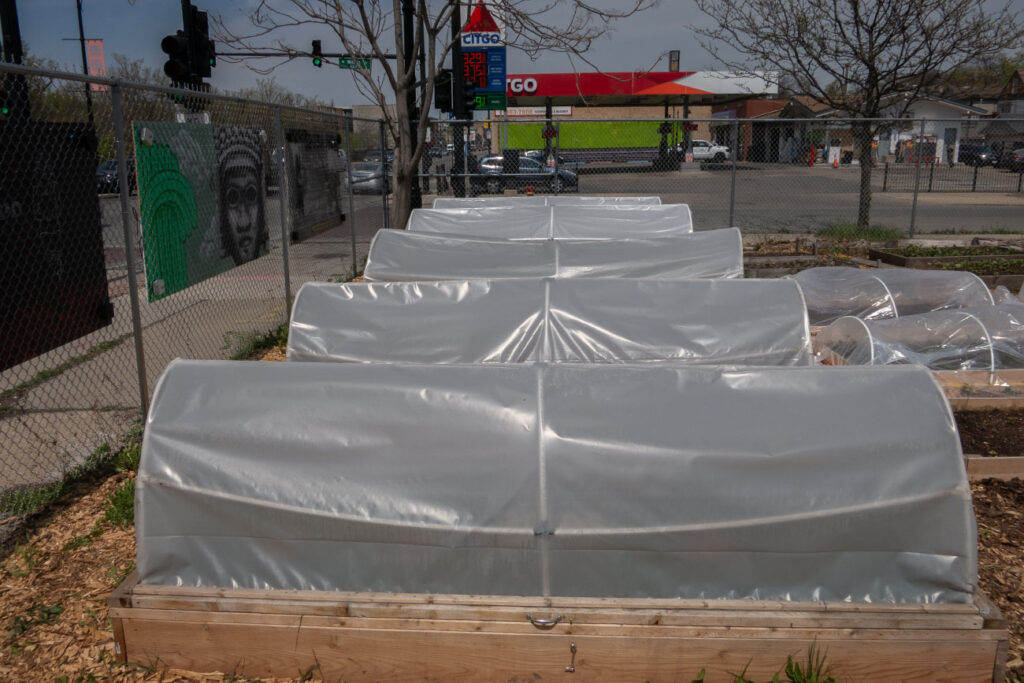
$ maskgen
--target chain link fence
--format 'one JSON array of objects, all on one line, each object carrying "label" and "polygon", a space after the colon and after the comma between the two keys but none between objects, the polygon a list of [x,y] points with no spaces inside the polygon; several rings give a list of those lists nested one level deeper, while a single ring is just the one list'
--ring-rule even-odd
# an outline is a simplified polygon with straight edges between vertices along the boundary
[{"label": "chain link fence", "polygon": [[[457,162],[454,141],[462,139],[465,153],[464,192],[471,195],[580,193],[598,195],[658,195],[664,201],[690,204],[698,230],[734,226],[749,232],[779,231],[806,232],[858,222],[862,182],[870,188],[870,222],[905,232],[982,232],[992,230],[1024,230],[1024,152],[1015,157],[1014,150],[1024,149],[1024,119],[947,119],[857,120],[802,118],[650,120],[494,119],[487,121],[437,123],[433,128],[430,172],[422,177],[434,193],[451,196],[459,191],[450,173]],[[877,132],[862,134],[865,122]]]},{"label": "chain link fence", "polygon": [[91,458],[114,450],[136,425],[164,367],[175,358],[224,359],[244,355],[258,338],[287,323],[291,297],[306,280],[345,281],[362,269],[372,235],[385,224],[387,195],[360,176],[355,160],[382,156],[380,121],[356,119],[339,111],[306,109],[1,64],[3,111],[0,121],[0,264],[3,342],[0,357],[0,520],[35,509],[52,487]]},{"label": "chain link fence", "polygon": [[[141,417],[161,370],[176,357],[219,359],[243,356],[256,339],[287,322],[291,298],[304,281],[344,281],[362,269],[373,234],[390,223],[391,155],[381,121],[354,118],[339,110],[316,110],[1,64],[3,111],[0,115],[0,322],[5,333],[0,356],[0,519],[32,510],[47,489],[94,455],[115,448]],[[909,233],[1024,230],[1023,162],[1012,150],[1024,148],[1024,120],[886,120],[872,137],[857,136],[856,122],[833,119],[578,120],[496,120],[434,123],[418,180],[426,206],[437,196],[519,194],[659,195],[665,203],[688,203],[698,229],[738,226],[745,231],[812,231],[857,221],[861,182],[871,185],[871,221]]]}]

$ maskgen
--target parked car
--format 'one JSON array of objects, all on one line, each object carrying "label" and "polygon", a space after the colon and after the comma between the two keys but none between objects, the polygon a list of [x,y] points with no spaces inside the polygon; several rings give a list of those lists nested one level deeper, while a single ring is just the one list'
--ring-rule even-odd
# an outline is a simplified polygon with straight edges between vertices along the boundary
[{"label": "parked car", "polygon": [[386,167],[378,161],[364,161],[351,164],[350,175],[353,193],[369,193],[380,194],[383,188],[385,193],[391,193],[391,186],[390,177]]},{"label": "parked car", "polygon": [[[522,153],[522,156],[528,157],[537,161],[543,164],[546,164],[547,158],[547,153],[543,150],[529,150]],[[565,163],[565,159],[560,155],[557,158],[557,162],[560,166]]]},{"label": "parked car", "polygon": [[998,158],[994,151],[988,144],[981,142],[961,142],[958,155],[958,162],[973,166],[993,166],[997,165]]},{"label": "parked car", "polygon": [[[364,155],[364,161],[373,162],[381,162],[381,152],[378,150],[371,150]],[[384,151],[384,156],[385,162],[389,165],[393,165],[395,152],[393,149],[388,149]]]},{"label": "parked car", "polygon": [[[730,157],[730,149],[726,146],[719,145],[703,140],[690,140],[690,147],[694,161],[711,161],[717,163],[725,162]],[[681,144],[677,146],[677,151],[681,154],[685,154],[688,150]]]},{"label": "parked car", "polygon": [[1005,161],[1004,166],[1014,172],[1024,172],[1024,146],[1005,153],[1004,154]]},{"label": "parked car", "polygon": [[[120,190],[118,164],[116,160],[108,160],[100,163],[97,168],[95,174],[98,193],[118,193]],[[129,159],[127,162],[127,166],[129,178],[129,193],[136,192],[136,177],[134,161]]]},{"label": "parked car", "polygon": [[512,175],[504,173],[504,156],[495,156],[482,159],[476,166],[474,174],[470,178],[471,189],[475,192],[502,193],[506,188],[522,191],[528,186],[535,186],[538,190],[555,191],[556,177],[559,192],[578,192],[579,188],[577,174],[562,168],[549,167],[537,160],[526,156],[519,156],[519,173]]}]

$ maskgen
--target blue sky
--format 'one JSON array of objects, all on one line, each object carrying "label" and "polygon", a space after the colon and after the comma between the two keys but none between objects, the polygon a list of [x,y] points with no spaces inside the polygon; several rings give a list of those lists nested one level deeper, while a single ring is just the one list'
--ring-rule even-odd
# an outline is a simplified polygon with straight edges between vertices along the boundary
[{"label": "blue sky", "polygon": [[[642,70],[652,67],[660,55],[672,49],[681,50],[681,70],[712,70],[721,68],[698,44],[688,25],[702,22],[703,16],[690,0],[662,0],[660,6],[620,22],[611,37],[595,43],[588,56],[604,71]],[[108,66],[113,63],[112,54],[120,53],[141,60],[160,72],[166,57],[159,48],[161,38],[182,27],[180,0],[83,0],[83,16],[86,37],[104,39]],[[79,43],[61,39],[78,37],[75,0],[18,0],[22,37],[32,54],[46,56],[78,72],[82,68]],[[314,68],[308,59],[298,59],[277,69],[272,76],[290,90],[341,106],[367,102],[353,85],[351,75],[335,67]],[[551,54],[533,62],[523,53],[510,48],[508,55],[508,73],[540,73],[573,71],[573,67],[564,56]],[[228,64],[221,61],[214,70],[210,83],[221,90],[232,90],[253,85],[260,76],[239,64]],[[230,22],[247,23],[248,8],[255,5],[255,0],[192,0],[200,9],[223,16]],[[311,26],[302,28],[289,38],[295,47],[307,49],[312,39],[322,39],[324,52],[341,51],[341,46],[328,30]],[[617,0],[592,0],[596,6],[618,6]],[[1024,9],[1024,0],[1013,0],[1016,8]],[[667,57],[657,66],[667,70]],[[577,70],[588,71],[590,67],[580,63]]]},{"label": "blue sky", "polygon": [[[605,71],[648,69],[663,51],[678,49],[682,52],[681,69],[715,69],[715,63],[699,46],[685,25],[700,17],[690,0],[663,0],[661,7],[620,22],[612,39],[606,39],[595,45],[589,55]],[[117,52],[143,61],[160,72],[166,57],[159,47],[160,39],[181,27],[180,1],[174,0],[83,0],[83,19],[86,38],[104,39],[108,68],[113,62],[112,55]],[[23,40],[32,54],[49,57],[75,71],[82,69],[79,43],[63,38],[78,38],[76,0],[17,0]],[[299,59],[276,70],[273,77],[291,90],[342,106],[366,102],[351,83],[352,76],[335,67],[314,68],[307,59]],[[525,54],[509,49],[508,73],[537,73],[571,71],[573,66],[561,55],[550,55],[532,63]],[[252,85],[261,76],[237,64],[226,64],[221,60],[209,80],[218,89],[231,90]],[[192,0],[199,8],[233,21],[243,21],[252,0]],[[294,37],[295,46],[307,49],[312,38],[322,39],[324,52],[340,51],[340,44],[326,28],[306,27]],[[579,70],[589,70],[588,66],[580,64]],[[660,65],[667,70],[667,58]]]}]

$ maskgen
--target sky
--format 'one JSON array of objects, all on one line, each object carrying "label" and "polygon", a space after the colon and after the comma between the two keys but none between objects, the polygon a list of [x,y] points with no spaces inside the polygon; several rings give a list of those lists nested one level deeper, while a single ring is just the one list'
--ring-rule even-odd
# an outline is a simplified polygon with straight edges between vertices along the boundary
[{"label": "sky", "polygon": [[[687,26],[701,18],[691,0],[662,0],[660,7],[618,22],[613,35],[596,43],[587,55],[604,71],[648,70],[667,50],[679,49],[681,71],[722,68],[701,48]],[[167,57],[160,49],[161,38],[183,27],[179,0],[82,0],[85,38],[103,38],[109,69],[113,64],[113,54],[119,52],[160,72]],[[17,0],[22,39],[31,54],[50,58],[78,73],[82,70],[75,0]],[[352,75],[325,62],[323,69],[314,68],[309,59],[301,58],[278,68],[272,77],[292,91],[340,106],[368,103],[353,85]],[[507,73],[545,73],[574,71],[573,67],[564,55],[545,55],[533,63],[525,53],[509,48]],[[258,78],[266,78],[239,64],[229,64],[220,59],[208,81],[222,92],[253,86]],[[202,11],[223,16],[229,23],[244,24],[253,0],[191,0]],[[297,48],[309,50],[310,40],[320,38],[325,52],[342,52],[340,42],[326,27],[308,27],[296,32],[291,40]],[[666,55],[655,70],[668,70]],[[578,63],[577,70],[590,71],[591,67]],[[262,65],[270,65],[272,60],[259,60]]]},{"label": "sky", "polygon": [[[720,70],[724,68],[705,52],[688,26],[708,22],[692,0],[661,0],[660,6],[616,23],[613,33],[594,44],[588,56],[602,71],[668,70],[667,51],[680,50],[680,70]],[[104,39],[108,69],[116,52],[142,61],[160,73],[167,56],[160,49],[161,38],[182,28],[180,0],[82,0],[85,37]],[[82,69],[75,0],[17,0],[22,39],[31,54],[48,57],[76,72]],[[293,91],[339,107],[369,102],[353,85],[353,75],[326,62],[321,69],[314,68],[308,58],[299,58],[276,69],[271,77]],[[548,54],[533,62],[522,52],[509,47],[507,73],[529,74],[593,70],[589,65],[579,63],[574,67],[564,55]],[[257,79],[266,77],[238,64],[230,64],[221,59],[208,80],[217,90],[230,91],[255,85]],[[223,17],[230,26],[250,26],[247,17],[256,0],[191,0],[198,8]],[[295,48],[308,50],[312,39],[321,39],[324,52],[342,52],[340,42],[326,26],[303,26],[288,37]],[[624,4],[617,0],[591,0],[594,5],[612,7]],[[1012,0],[1015,8],[1024,11],[1024,0]],[[273,0],[276,6],[287,6],[287,0]],[[273,61],[260,59],[257,63],[267,66]],[[220,52],[228,51],[226,46],[218,46]]]}]

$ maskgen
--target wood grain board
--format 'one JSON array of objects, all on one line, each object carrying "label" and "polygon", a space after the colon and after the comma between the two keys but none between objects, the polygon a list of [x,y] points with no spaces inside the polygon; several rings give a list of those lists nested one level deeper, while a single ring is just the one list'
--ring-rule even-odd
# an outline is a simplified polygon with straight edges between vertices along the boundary
[{"label": "wood grain board", "polygon": [[[551,680],[690,680],[705,668],[708,681],[723,681],[746,668],[748,677],[770,679],[789,658],[805,659],[811,645],[825,652],[833,671],[845,680],[989,681],[1003,663],[1008,635],[998,610],[981,596],[972,604],[922,604],[555,598],[218,589],[136,585],[134,575],[109,597],[111,616],[123,659],[141,663],[158,660],[170,667],[247,676],[300,676],[309,669],[328,680]],[[537,628],[527,617],[560,620],[553,627]]]}]

